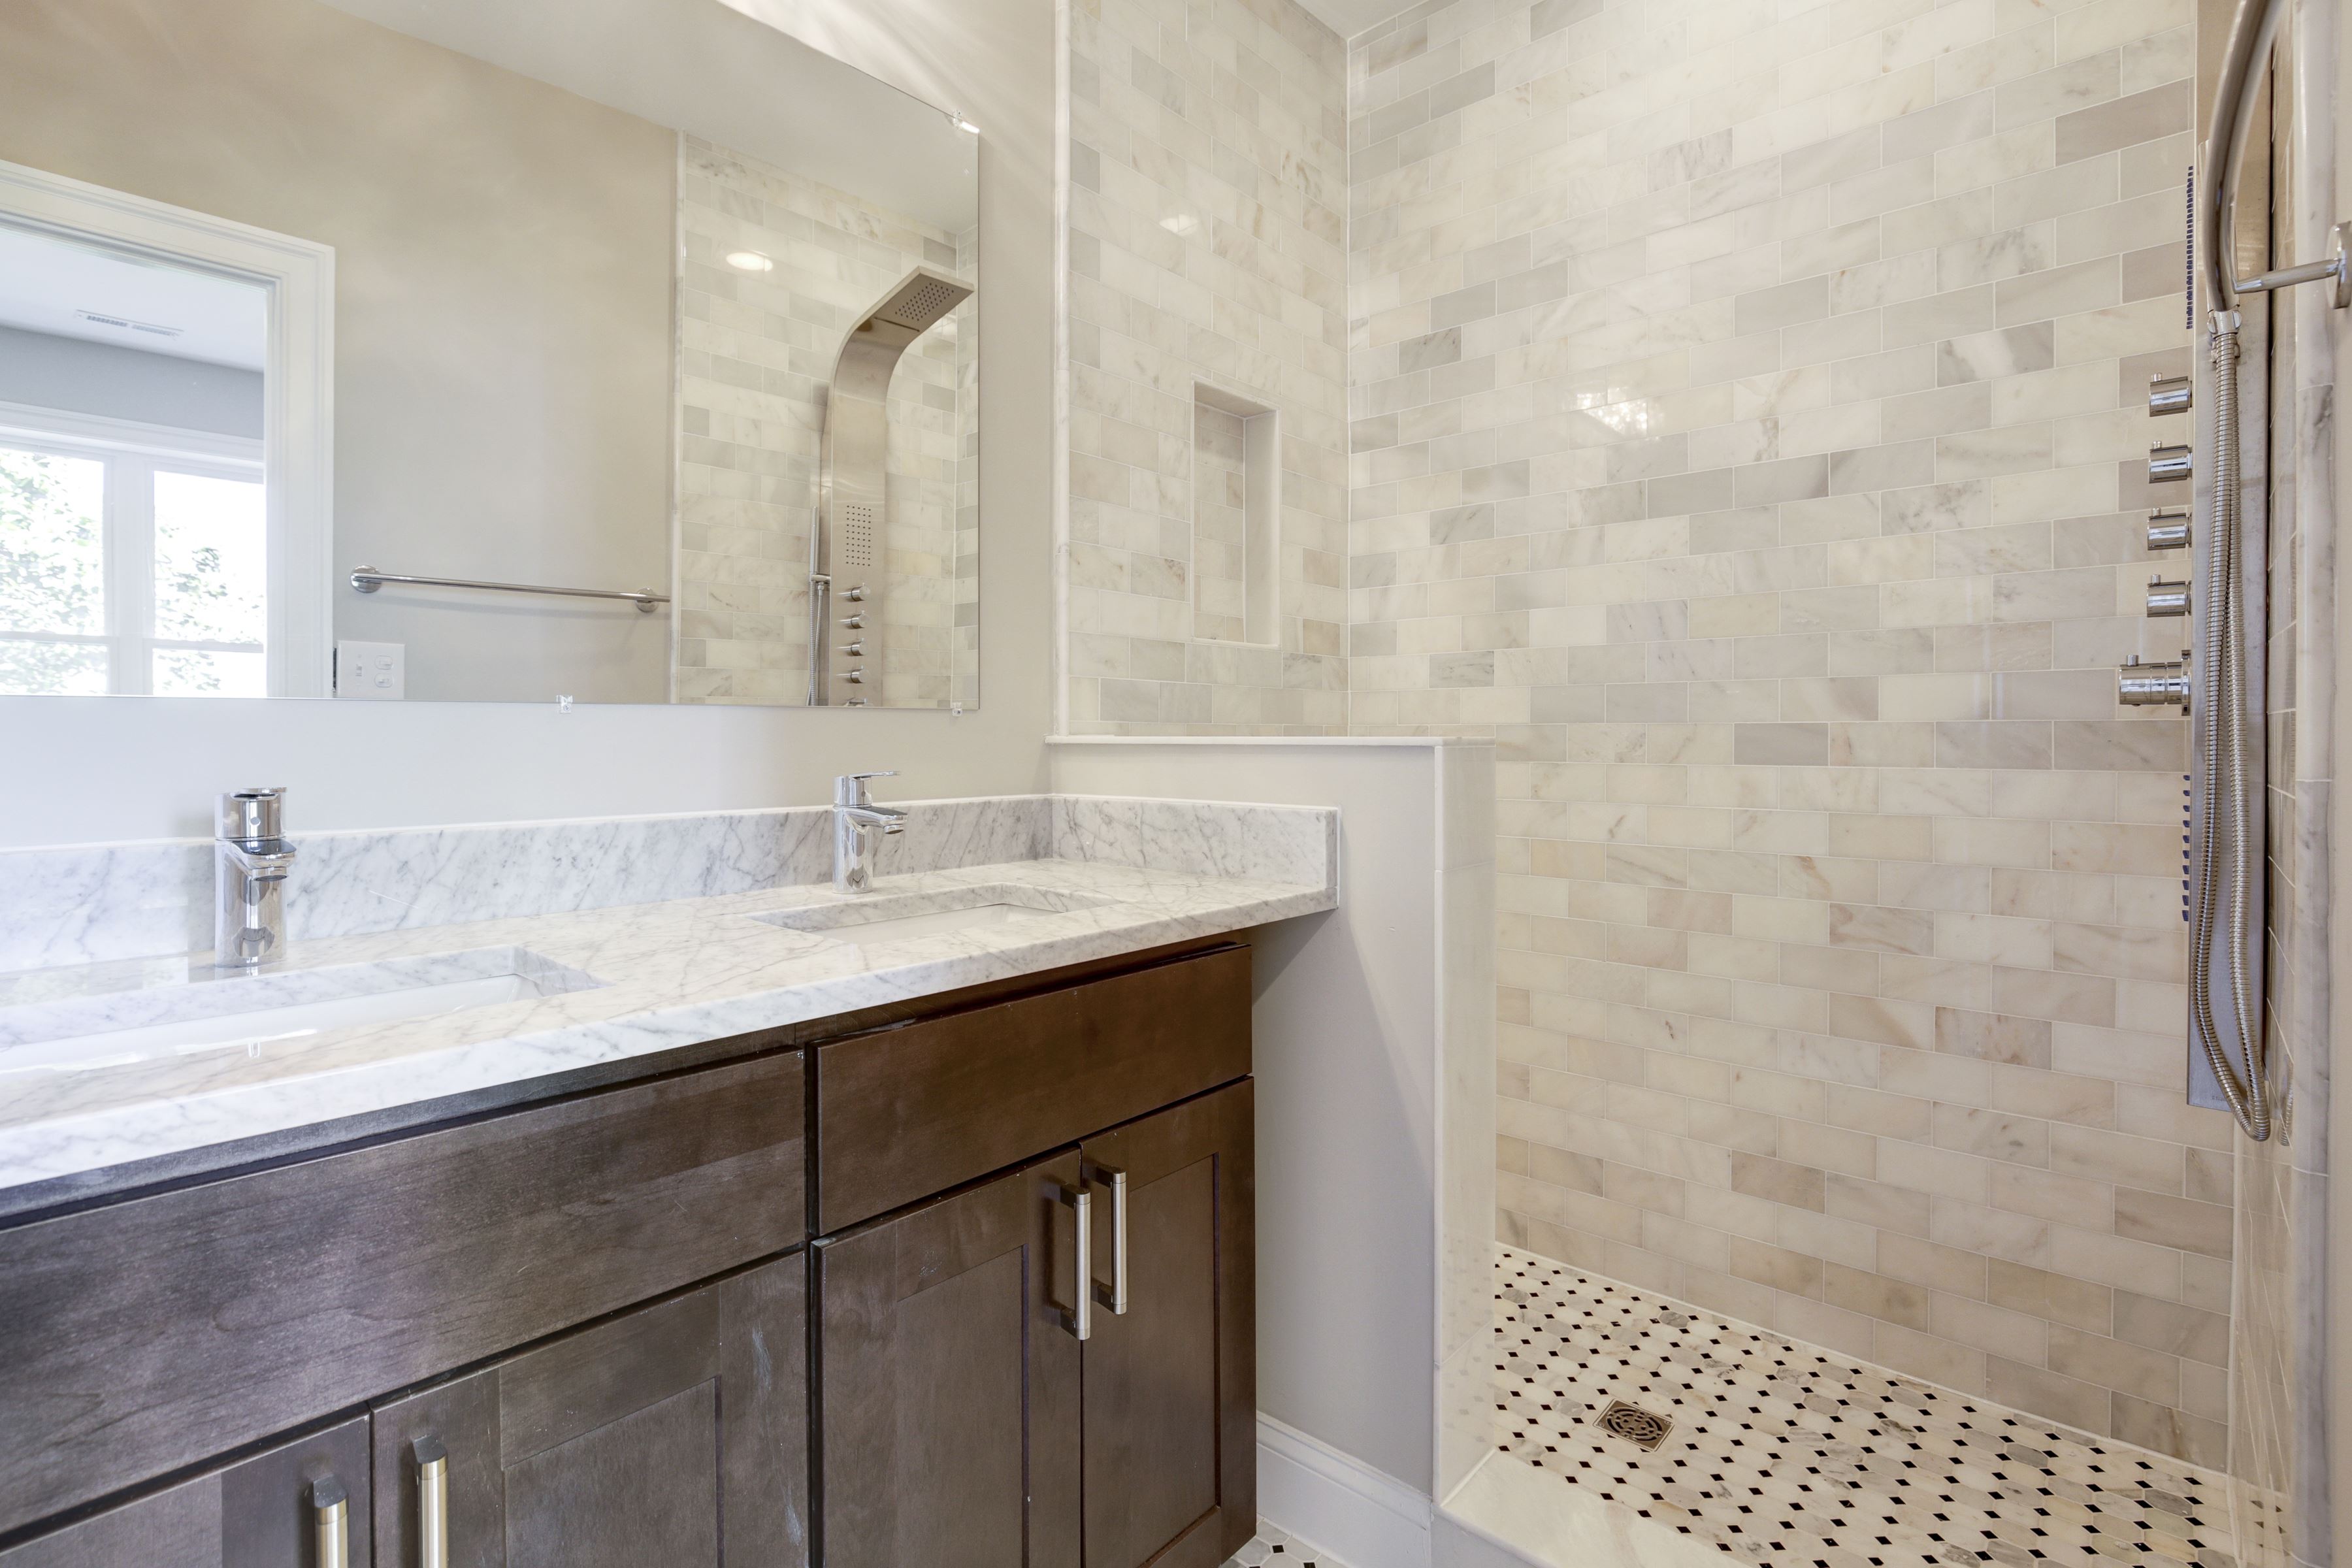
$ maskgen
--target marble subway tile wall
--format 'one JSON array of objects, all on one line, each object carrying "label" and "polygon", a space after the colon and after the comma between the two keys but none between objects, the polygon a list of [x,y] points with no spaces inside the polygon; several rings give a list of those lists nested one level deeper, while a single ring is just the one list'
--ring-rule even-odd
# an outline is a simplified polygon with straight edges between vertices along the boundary
[{"label": "marble subway tile wall", "polygon": [[[682,157],[680,319],[677,700],[709,703],[800,703],[808,693],[808,549],[816,500],[824,398],[843,336],[916,263],[956,272],[971,242],[715,144],[686,136]],[[967,483],[976,510],[976,454],[964,451],[976,371],[959,358],[961,330],[977,317],[970,300],[911,346],[892,377],[887,521],[883,703],[939,706],[950,700],[961,514]],[[772,271],[741,271],[725,259],[742,251],[770,258]]]},{"label": "marble subway tile wall", "polygon": [[[1348,725],[1345,204],[1345,84],[1342,41],[1291,0],[1075,0],[1070,8],[1069,363],[1066,721],[1069,732],[1338,733]],[[1202,386],[1277,411],[1282,434],[1276,641],[1259,646],[1206,634],[1194,621],[1193,415]]]},{"label": "marble subway tile wall", "polygon": [[2187,366],[2181,228],[2193,57],[2187,0],[1454,0],[1420,6],[1349,41],[1350,702],[1355,728],[1492,734],[1500,744],[1501,1221],[1507,1241],[1969,1393],[2208,1464],[2226,1454],[2232,1242],[2230,1124],[2185,1106],[2180,721],[2114,705],[2112,667],[2131,652],[2174,657],[2178,626],[2142,618],[2146,447],[2186,434],[2144,410],[2148,374]]}]

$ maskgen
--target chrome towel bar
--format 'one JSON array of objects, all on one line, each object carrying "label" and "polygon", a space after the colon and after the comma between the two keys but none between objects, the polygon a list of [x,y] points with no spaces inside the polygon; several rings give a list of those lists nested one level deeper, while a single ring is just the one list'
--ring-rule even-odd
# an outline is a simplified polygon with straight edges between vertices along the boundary
[{"label": "chrome towel bar", "polygon": [[384,573],[365,564],[352,571],[348,580],[357,593],[373,593],[385,584],[459,588],[500,592],[628,601],[634,604],[641,613],[651,614],[656,605],[670,603],[669,596],[646,591],[576,588]]}]

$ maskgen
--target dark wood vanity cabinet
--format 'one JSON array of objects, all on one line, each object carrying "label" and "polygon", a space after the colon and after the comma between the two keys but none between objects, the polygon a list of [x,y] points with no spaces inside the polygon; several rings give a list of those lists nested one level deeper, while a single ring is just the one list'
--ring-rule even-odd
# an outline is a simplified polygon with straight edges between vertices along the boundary
[{"label": "dark wood vanity cabinet", "polygon": [[[825,1568],[950,1563],[981,1568],[1129,1568],[1221,1564],[1255,1531],[1251,1087],[1246,1079],[1085,1141],[1079,1148],[816,1244],[814,1270],[821,1313],[820,1489]],[[1087,1194],[1090,1237],[1081,1281],[1076,1198]]]},{"label": "dark wood vanity cabinet", "polygon": [[1075,1225],[1064,1196],[1076,1193],[1080,1169],[1073,1151],[820,1243],[813,1249],[819,1311],[819,1494],[822,1500],[822,1561],[830,1568],[891,1568],[920,1563],[996,1568],[1079,1564],[1081,1347],[1066,1326],[1075,1289]]},{"label": "dark wood vanity cabinet", "polygon": [[[1117,1202],[1097,1195],[1092,1213],[1097,1302],[1083,1355],[1084,1536],[1087,1568],[1188,1568],[1222,1563],[1252,1537],[1256,1526],[1255,1501],[1253,1091],[1247,1079],[1085,1142],[1080,1159],[1097,1195],[1125,1188],[1123,1228]],[[1121,1227],[1125,1230],[1125,1311],[1111,1310]]]},{"label": "dark wood vanity cabinet", "polygon": [[1255,1531],[1252,1119],[1248,950],[1224,943],[997,986],[913,1008],[744,1041],[745,1057],[0,1226],[0,1568],[800,1568],[1215,1567]]},{"label": "dark wood vanity cabinet", "polygon": [[321,1562],[321,1532],[344,1550],[347,1568],[370,1568],[369,1423],[361,1415],[89,1517],[0,1553],[0,1568],[316,1568]]},{"label": "dark wood vanity cabinet", "polygon": [[391,1568],[438,1562],[456,1568],[718,1568],[718,1564],[802,1563],[807,1525],[804,1259],[797,1253],[595,1326],[416,1394],[379,1405],[373,1413],[375,1561]]}]

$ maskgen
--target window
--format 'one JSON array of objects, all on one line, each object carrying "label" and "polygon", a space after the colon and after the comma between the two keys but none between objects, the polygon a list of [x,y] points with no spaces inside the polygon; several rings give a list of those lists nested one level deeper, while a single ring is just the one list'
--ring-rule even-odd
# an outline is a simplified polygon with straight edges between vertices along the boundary
[{"label": "window", "polygon": [[93,431],[98,422],[73,420],[52,429],[0,427],[0,693],[263,696],[268,692],[268,530],[259,443],[158,431]]}]

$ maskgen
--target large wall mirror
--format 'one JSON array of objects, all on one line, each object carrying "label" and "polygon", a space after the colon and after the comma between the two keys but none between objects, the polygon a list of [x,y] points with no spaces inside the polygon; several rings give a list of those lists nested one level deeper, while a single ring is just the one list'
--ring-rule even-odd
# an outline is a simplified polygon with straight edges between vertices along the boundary
[{"label": "large wall mirror", "polygon": [[230,695],[387,700],[975,707],[978,698],[979,132],[950,107],[922,103],[715,0],[14,0],[0,11],[0,693]]}]

